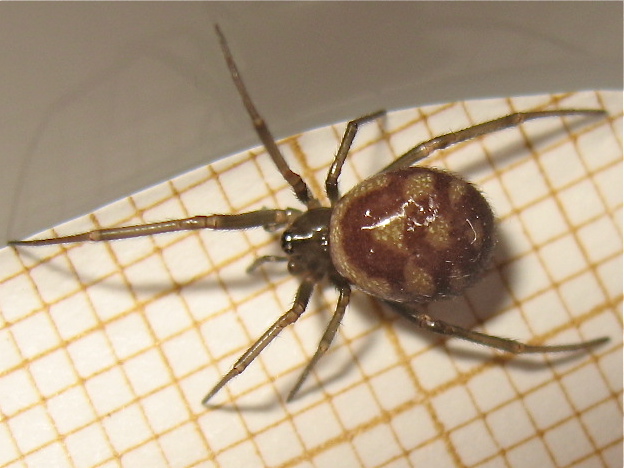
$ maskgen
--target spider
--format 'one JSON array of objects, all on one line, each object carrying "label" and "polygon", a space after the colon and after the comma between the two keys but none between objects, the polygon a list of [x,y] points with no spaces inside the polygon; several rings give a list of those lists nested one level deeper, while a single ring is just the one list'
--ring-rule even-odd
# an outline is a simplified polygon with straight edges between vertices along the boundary
[{"label": "spider", "polygon": [[300,278],[292,307],[275,321],[256,342],[249,347],[202,401],[205,406],[230,380],[244,371],[247,367],[285,327],[295,322],[305,311],[316,284],[326,281],[338,290],[337,305],[314,354],[288,395],[287,401],[292,400],[316,364],[330,346],[349,304],[352,286],[387,303],[397,312],[421,328],[443,335],[459,338],[515,354],[573,351],[597,346],[607,341],[607,337],[576,343],[551,346],[531,345],[466,329],[431,317],[412,306],[458,295],[480,278],[490,262],[495,241],[493,212],[478,188],[456,175],[442,170],[413,165],[436,151],[479,136],[519,125],[527,120],[560,116],[593,116],[606,114],[601,110],[552,110],[516,113],[458,131],[442,135],[417,145],[380,171],[341,196],[338,185],[339,176],[359,126],[383,116],[385,111],[374,112],[349,122],[325,181],[325,190],[330,206],[324,206],[313,195],[301,177],[290,169],[269,129],[250,98],[221,29],[216,24],[215,28],[229,72],[257,134],[273,162],[305,209],[266,209],[238,214],[215,214],[142,225],[100,229],[63,237],[9,242],[13,246],[30,246],[89,241],[107,241],[176,231],[206,229],[221,230],[240,230],[252,228],[283,229],[280,246],[285,254],[260,257],[251,264],[251,270],[267,262],[287,262],[289,272]]}]

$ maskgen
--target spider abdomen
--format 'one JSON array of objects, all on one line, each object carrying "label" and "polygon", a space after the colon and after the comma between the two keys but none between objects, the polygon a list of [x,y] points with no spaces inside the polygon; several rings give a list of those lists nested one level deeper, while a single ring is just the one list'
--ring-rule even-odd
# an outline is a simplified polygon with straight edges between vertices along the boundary
[{"label": "spider abdomen", "polygon": [[361,290],[386,300],[402,302],[426,302],[460,293],[478,278],[490,260],[494,242],[494,217],[490,206],[477,188],[455,175],[444,171],[421,167],[410,167],[375,175],[356,186],[336,204],[330,223],[330,247],[333,264],[339,273]]}]

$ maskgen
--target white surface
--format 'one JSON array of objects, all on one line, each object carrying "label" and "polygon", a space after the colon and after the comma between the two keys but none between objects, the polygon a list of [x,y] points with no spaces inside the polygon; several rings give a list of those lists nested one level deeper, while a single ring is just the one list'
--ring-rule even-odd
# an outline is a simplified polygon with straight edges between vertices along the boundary
[{"label": "white surface", "polygon": [[618,2],[259,2],[95,2],[0,3],[0,70],[0,226],[0,246],[9,238],[20,238],[79,215],[185,171],[255,144],[256,140],[229,79],[211,25],[221,23],[256,101],[278,138],[350,118],[381,108],[393,109],[465,99],[593,89],[622,89],[622,4]]},{"label": "white surface", "polygon": [[[291,304],[297,281],[274,264],[250,277],[243,272],[256,256],[279,252],[279,245],[263,229],[241,233],[187,233],[109,243],[0,251],[0,466],[303,467],[620,466],[622,445],[622,263],[622,92],[588,92],[576,94],[465,102],[391,113],[384,122],[369,124],[359,134],[340,183],[345,190],[421,140],[518,110],[549,108],[606,108],[608,119],[544,119],[439,153],[426,162],[459,172],[482,187],[499,217],[500,237],[494,269],[463,298],[436,304],[432,311],[450,321],[521,340],[555,344],[608,336],[612,341],[589,353],[507,359],[489,350],[456,340],[444,341],[417,330],[357,292],[337,338],[296,401],[285,405],[284,397],[315,348],[336,298],[329,289],[312,299],[309,312],[287,330],[250,367],[213,400],[222,406],[206,411],[200,399],[254,339]],[[266,206],[298,206],[290,191],[262,150],[254,150],[198,169],[54,229],[63,235],[99,226],[131,224],[213,212],[238,212]],[[318,192],[344,127],[340,124],[292,138],[280,144],[288,160]]]}]

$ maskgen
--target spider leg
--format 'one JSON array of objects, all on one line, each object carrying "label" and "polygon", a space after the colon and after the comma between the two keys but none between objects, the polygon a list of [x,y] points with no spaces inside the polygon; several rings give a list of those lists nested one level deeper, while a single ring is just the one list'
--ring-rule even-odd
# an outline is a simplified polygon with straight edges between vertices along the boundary
[{"label": "spider leg", "polygon": [[427,157],[433,152],[470,139],[490,133],[517,126],[526,121],[539,118],[548,117],[581,115],[592,116],[604,115],[607,113],[602,110],[551,110],[547,111],[540,111],[519,113],[515,113],[461,130],[439,136],[418,145],[384,168],[383,171],[387,171],[402,168],[408,167],[421,160]]},{"label": "spider leg", "polygon": [[301,177],[290,169],[265,122],[257,110],[248,92],[233,58],[225,37],[218,25],[214,26],[220,42],[221,48],[233,81],[236,87],[246,109],[251,119],[256,132],[277,168],[286,181],[291,185],[297,198],[309,208],[320,206],[319,202],[312,195],[309,189]]},{"label": "spider leg", "polygon": [[338,185],[338,179],[352,143],[360,125],[381,117],[386,114],[384,109],[353,120],[348,123],[344,134],[335,158],[328,173],[325,184],[327,194],[332,206],[339,200],[340,196]]},{"label": "spider leg", "polygon": [[351,290],[349,286],[345,285],[340,287],[339,291],[340,295],[338,301],[336,309],[320,341],[315,353],[301,374],[299,378],[287,397],[287,401],[292,401],[295,396],[315,365],[325,353],[331,344],[337,332],[339,326],[345,314],[346,308],[349,302]]},{"label": "spider leg", "polygon": [[249,266],[246,270],[247,273],[252,273],[258,268],[265,263],[278,262],[288,262],[288,257],[283,256],[271,255],[267,255],[255,259]]},{"label": "spider leg", "polygon": [[285,226],[300,214],[299,210],[289,209],[282,210],[276,209],[266,209],[239,214],[231,215],[218,214],[206,216],[196,216],[188,218],[148,224],[122,227],[97,229],[79,234],[54,238],[17,241],[10,241],[8,245],[17,246],[33,246],[90,241],[106,241],[130,238],[177,231],[206,229],[219,230],[239,230],[270,225],[276,225]]},{"label": "spider leg", "polygon": [[306,308],[316,280],[313,276],[308,276],[303,278],[295,297],[293,306],[266,330],[262,336],[242,354],[229,372],[224,375],[221,379],[204,398],[201,403],[205,406],[208,406],[208,401],[232,379],[243,372],[247,367],[285,327],[295,322],[302,314]]},{"label": "spider leg", "polygon": [[530,345],[510,339],[493,336],[466,329],[443,321],[434,319],[423,313],[417,313],[405,306],[395,303],[388,303],[396,311],[419,327],[438,334],[455,337],[511,353],[518,354],[561,352],[581,350],[599,345],[608,341],[609,337],[603,337],[578,343],[550,346]]}]

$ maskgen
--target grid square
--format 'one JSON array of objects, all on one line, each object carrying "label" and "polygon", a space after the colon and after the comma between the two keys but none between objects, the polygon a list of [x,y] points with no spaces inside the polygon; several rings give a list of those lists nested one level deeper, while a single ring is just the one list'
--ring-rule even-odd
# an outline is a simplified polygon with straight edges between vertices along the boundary
[{"label": "grid square", "polygon": [[377,425],[369,430],[359,434],[353,439],[353,444],[358,453],[360,458],[365,461],[366,466],[379,466],[387,462],[390,457],[401,450],[394,436],[388,427]]},{"label": "grid square", "polygon": [[132,404],[124,407],[122,411],[118,411],[107,416],[103,423],[108,439],[117,453],[123,453],[132,448],[137,446],[152,437],[152,433],[146,422],[140,406],[136,404]]},{"label": "grid square", "polygon": [[582,271],[586,266],[584,257],[575,239],[570,235],[547,244],[540,249],[540,255],[546,265],[549,275],[556,281],[561,281],[569,277]]},{"label": "grid square", "polygon": [[[347,160],[349,164],[345,165],[347,167],[353,167],[355,172],[354,176],[350,178],[348,177],[343,178],[341,172],[340,181],[344,193],[358,182],[369,177],[391,162],[396,158],[387,145],[369,145],[369,142],[374,141],[380,137],[379,123],[373,123],[364,127],[362,136],[358,130],[358,136],[355,142],[356,146],[351,151]],[[369,134],[364,134],[367,129]],[[326,177],[323,173],[321,178]]]},{"label": "grid square", "polygon": [[555,468],[552,458],[541,440],[534,437],[525,443],[510,449],[507,453],[508,458],[512,466],[516,466],[520,467],[525,466],[545,468]]},{"label": "grid square", "polygon": [[407,109],[405,110],[391,113],[384,118],[385,122],[385,128],[393,128],[394,130],[390,135],[390,145],[392,149],[392,153],[398,155],[403,154],[421,142],[430,139],[431,135],[427,126],[422,112],[414,109]]},{"label": "grid square", "polygon": [[160,437],[159,440],[161,446],[170,466],[190,466],[201,461],[206,459],[209,455],[205,446],[202,442],[202,438],[198,433],[195,424],[188,423]]},{"label": "grid square", "polygon": [[501,367],[491,367],[476,375],[468,382],[468,388],[480,412],[485,413],[489,412],[494,408],[516,397],[516,393],[511,385],[506,373]]},{"label": "grid square", "polygon": [[170,386],[154,394],[142,399],[141,404],[150,425],[151,432],[158,434],[162,433],[188,420],[189,414],[181,394],[175,387]]},{"label": "grid square", "polygon": [[336,460],[340,460],[341,466],[346,468],[362,466],[362,461],[358,458],[351,445],[343,443],[339,445],[331,446],[326,450],[315,456],[313,460],[316,466],[320,468],[331,468],[336,466]]},{"label": "grid square", "polygon": [[237,466],[242,460],[250,466],[253,467],[259,467],[263,466],[263,462],[259,456],[257,446],[251,442],[251,438],[237,445],[233,448],[217,454],[215,458],[219,465],[220,466]]},{"label": "grid square", "polygon": [[42,305],[40,298],[31,280],[25,276],[18,276],[5,281],[0,282],[0,310],[2,310],[3,320],[10,323],[15,322],[27,316],[40,309]]},{"label": "grid square", "polygon": [[27,359],[32,359],[56,347],[61,343],[56,329],[49,316],[46,312],[39,312],[15,324],[10,328],[13,336],[22,356]]},{"label": "grid square", "polygon": [[621,252],[621,239],[620,235],[613,224],[612,220],[606,217],[601,217],[590,224],[582,227],[578,232],[580,242],[588,257],[590,262],[597,263],[611,256]]},{"label": "grid square", "polygon": [[52,467],[58,467],[69,466],[69,460],[63,446],[60,442],[55,442],[32,453],[26,456],[25,459],[26,466],[31,467],[41,467],[45,466]]},{"label": "grid square", "polygon": [[261,197],[265,188],[262,183],[258,183],[261,179],[256,167],[247,164],[238,166],[233,170],[226,171],[219,174],[219,181],[222,186],[227,187],[231,187],[236,186],[245,187],[245,190],[231,191],[225,193],[225,197],[230,208],[229,212],[239,212],[244,211],[248,204],[254,200]]},{"label": "grid square", "polygon": [[555,189],[559,189],[568,185],[578,180],[583,177],[586,171],[581,159],[577,155],[573,142],[564,142],[548,149],[540,155],[540,164],[544,169],[549,184]]},{"label": "grid square", "polygon": [[623,176],[624,172],[621,161],[619,163],[615,164],[600,172],[595,174],[594,178],[598,192],[605,206],[606,212],[612,212],[621,206],[622,198]]},{"label": "grid square", "polygon": [[617,392],[624,379],[624,370],[622,364],[622,353],[616,350],[600,357],[598,363],[601,374],[606,380],[611,392]]},{"label": "grid square", "polygon": [[544,180],[544,177],[535,161],[527,159],[522,161],[510,171],[504,173],[501,177],[510,197],[512,204],[518,208],[524,207],[539,200],[547,195],[549,190]]},{"label": "grid square", "polygon": [[47,407],[50,415],[54,422],[56,428],[60,434],[66,434],[86,425],[94,418],[94,413],[91,404],[82,387],[74,387],[48,400]]},{"label": "grid square", "polygon": [[[577,316],[587,312],[603,304],[605,300],[601,287],[593,273],[588,272],[573,278],[571,278],[560,286],[559,291],[562,298],[565,302],[565,307],[572,315]],[[591,290],[593,294],[586,294]]]},{"label": "grid square", "polygon": [[[509,263],[503,270],[506,278],[513,278],[513,282],[509,282],[512,295],[519,301],[523,301],[528,299],[548,287],[551,283],[541,263],[536,254],[530,253]],[[514,276],[513,272],[518,272]]]},{"label": "grid square", "polygon": [[405,403],[414,399],[417,391],[404,368],[400,367],[383,372],[371,379],[370,383],[372,387],[378,402],[386,411],[397,407]]},{"label": "grid square", "polygon": [[195,329],[191,329],[166,341],[161,346],[166,357],[169,367],[173,370],[175,375],[179,377],[192,372],[206,365],[208,361],[206,350],[200,335]]},{"label": "grid square", "polygon": [[521,221],[517,216],[513,215],[505,219],[498,223],[498,236],[500,243],[494,250],[495,261],[498,260],[502,263],[514,258],[523,257],[533,250],[534,246],[526,233]]},{"label": "grid square", "polygon": [[[87,290],[89,301],[94,311],[101,321],[107,321],[133,310],[136,306],[131,292],[123,277],[119,274],[114,274],[106,279],[105,282],[92,285]],[[117,293],[111,294],[110,288],[115,288]]]},{"label": "grid square", "polygon": [[[119,225],[121,223],[125,224],[131,218],[136,215],[136,208],[141,206],[136,204],[136,200],[122,199],[114,202],[100,209],[94,216],[97,222],[96,224],[85,228],[86,229],[91,229],[98,226],[105,227],[110,227]],[[149,193],[149,189],[141,191],[142,196],[141,199]],[[88,218],[85,217],[86,222]]]},{"label": "grid square", "polygon": [[547,291],[527,301],[523,304],[523,314],[526,318],[533,333],[537,335],[545,334],[555,328],[569,322],[569,317],[558,295],[553,291]]},{"label": "grid square", "polygon": [[354,350],[370,348],[370,352],[365,354],[362,359],[358,359],[358,366],[365,375],[374,375],[385,370],[394,365],[398,358],[396,348],[393,343],[383,337],[384,330],[380,328],[378,329],[372,329],[366,334],[357,339],[353,340],[349,345]]},{"label": "grid square", "polygon": [[602,385],[604,381],[601,375],[595,367],[589,366],[584,366],[564,376],[561,380],[563,388],[571,402],[578,411],[582,411],[591,406],[609,397],[609,392],[605,385]]},{"label": "grid square", "polygon": [[158,350],[151,349],[125,361],[123,365],[126,375],[132,387],[133,391],[138,397],[149,393],[167,384],[171,381],[170,369],[167,366],[162,356]]},{"label": "grid square", "polygon": [[[155,249],[155,245],[154,240],[150,237],[138,237],[126,241],[107,244],[106,247],[109,251],[115,263],[123,268],[127,268],[140,262],[154,253]],[[146,221],[139,217],[134,217],[128,221],[128,225],[140,224]],[[129,280],[129,284],[135,284],[139,285],[143,283],[135,283]],[[127,273],[129,271],[123,270]]]},{"label": "grid square", "polygon": [[273,466],[284,465],[288,461],[297,457],[303,448],[295,430],[290,421],[285,421],[267,429],[267,430],[255,436],[255,440],[258,446],[263,462],[263,466]]},{"label": "grid square", "polygon": [[49,396],[63,390],[77,382],[78,379],[66,351],[62,350],[57,350],[42,357],[36,360],[31,364],[30,369],[32,375],[39,390],[43,396]]},{"label": "grid square", "polygon": [[521,220],[531,239],[532,243],[540,245],[552,240],[568,231],[568,227],[559,209],[554,200],[550,198],[547,198],[527,207],[527,208],[520,213]]},{"label": "grid square", "polygon": [[217,314],[201,326],[201,335],[206,346],[214,358],[221,358],[247,346],[250,344],[248,339],[243,331],[238,318],[234,313]]},{"label": "grid square", "polygon": [[191,252],[197,252],[199,249],[200,241],[197,236],[190,236],[183,241],[175,243],[167,248],[163,253],[163,259],[166,266],[167,270],[175,282],[179,284],[186,284],[206,275],[211,266],[205,256],[199,255],[190,255]]},{"label": "grid square", "polygon": [[0,374],[3,374],[19,364],[22,360],[19,351],[15,345],[15,342],[9,328],[0,329],[0,356],[3,356],[0,360]]},{"label": "grid square", "polygon": [[0,376],[0,407],[1,413],[5,416],[10,416],[36,403],[40,400],[41,396],[29,373],[21,368],[14,371]]},{"label": "grid square", "polygon": [[623,283],[622,279],[624,270],[623,263],[623,259],[622,255],[616,255],[613,259],[603,262],[597,267],[598,279],[608,295],[613,302],[617,302],[618,296],[622,294],[622,289]]},{"label": "grid square", "polygon": [[151,329],[159,340],[163,340],[191,326],[192,322],[185,304],[180,296],[175,294],[168,294],[149,303],[145,307],[145,316]]},{"label": "grid square", "polygon": [[408,409],[394,416],[391,421],[391,425],[398,439],[398,441],[405,450],[410,450],[419,444],[432,439],[438,435],[437,421],[434,421],[429,411],[422,404]]},{"label": "grid square", "polygon": [[58,435],[45,409],[41,406],[37,406],[12,417],[7,422],[11,433],[21,453],[27,453],[47,444],[56,439]]},{"label": "grid square", "polygon": [[96,331],[78,340],[72,342],[68,345],[67,349],[74,365],[79,375],[84,378],[88,377],[109,367],[115,363],[115,359],[110,345],[104,333],[100,331]]},{"label": "grid square", "polygon": [[97,325],[96,316],[91,311],[91,306],[86,295],[83,292],[73,295],[59,302],[52,304],[49,309],[49,313],[61,337],[65,340],[69,340],[79,335],[92,328]]},{"label": "grid square", "polygon": [[528,417],[521,403],[517,401],[514,401],[497,409],[486,416],[486,422],[491,429],[491,433],[499,445],[503,447],[509,447],[529,438],[534,434],[535,430],[531,420]]},{"label": "grid square", "polygon": [[98,282],[116,271],[117,267],[110,255],[106,245],[101,243],[88,243],[84,244],[79,244],[67,252],[68,258],[73,270],[77,272],[84,283],[86,284]]},{"label": "grid square", "polygon": [[[477,420],[452,432],[451,433],[451,440],[461,457],[462,462],[469,466],[477,463],[492,456],[497,453],[498,447],[486,427],[484,421]],[[478,444],[473,443],[478,440]]]},{"label": "grid square", "polygon": [[336,415],[329,405],[318,405],[320,406],[302,412],[295,417],[293,421],[297,433],[307,448],[311,448],[319,446],[340,435],[342,429]]},{"label": "grid square", "polygon": [[514,209],[503,185],[501,180],[497,177],[493,177],[479,183],[479,187],[490,205],[499,224],[509,218]]},{"label": "grid square", "polygon": [[[558,384],[550,383],[539,388],[524,397],[525,406],[532,418],[533,422],[539,430],[544,430],[555,425],[567,417],[573,409],[569,405],[566,398]],[[551,403],[557,401],[557,406]]]},{"label": "grid square", "polygon": [[7,424],[2,424],[0,427],[0,463],[4,466],[8,466],[9,463],[19,459],[20,455],[14,441],[14,437],[11,433],[9,428]]},{"label": "grid square", "polygon": [[[210,411],[200,415],[198,420],[201,431],[205,436],[210,447],[215,453],[223,452],[229,448],[243,442],[250,437],[243,419],[240,415],[234,415],[230,412],[216,411]],[[212,428],[219,428],[218,431],[209,430]]]},{"label": "grid square", "polygon": [[[584,426],[587,430],[592,441],[599,449],[622,440],[622,417],[619,409],[617,403],[610,401],[606,401],[586,411],[581,417]],[[622,445],[617,444],[621,451]]]},{"label": "grid square", "polygon": [[[577,420],[573,419],[567,421],[547,432],[544,437],[544,440],[555,459],[558,466],[566,466],[571,464],[578,460],[591,454],[593,450],[585,433]],[[574,440],[574,444],[569,442]]]},{"label": "grid square", "polygon": [[462,387],[453,387],[432,398],[432,404],[441,423],[448,428],[453,428],[465,423],[479,416],[477,412],[470,394]]},{"label": "grid square", "polygon": [[437,440],[417,449],[410,453],[409,460],[414,467],[428,466],[435,467],[449,467],[457,465],[457,461],[449,452],[447,445],[442,440]]},{"label": "grid square", "polygon": [[132,291],[135,296],[135,300],[139,302],[147,302],[153,300],[160,291],[156,288],[150,288],[140,287],[144,284],[157,284],[162,283],[163,279],[169,277],[166,268],[160,256],[151,255],[130,266],[126,267],[124,271],[128,284],[133,285]]},{"label": "grid square", "polygon": [[[375,417],[378,412],[377,405],[370,392],[368,387],[364,385],[360,385],[334,397],[333,401],[334,407],[343,426],[347,429],[353,429]],[[355,407],[359,411],[353,411]]]},{"label": "grid square", "polygon": [[171,466],[166,461],[159,446],[158,446],[156,442],[151,441],[127,452],[121,456],[121,466],[129,468],[143,466],[151,468],[168,468]]},{"label": "grid square", "polygon": [[[26,264],[18,255],[17,251],[13,249],[0,249],[0,262],[3,266],[3,277],[9,281],[11,281],[14,277],[18,277],[22,274]],[[5,285],[4,280],[0,285],[1,286]],[[27,277],[21,276],[23,280]],[[1,293],[0,297],[2,297]]]},{"label": "grid square", "polygon": [[140,314],[134,313],[115,320],[106,325],[106,333],[110,343],[116,355],[119,359],[123,359],[143,351],[153,345],[153,339],[143,317]]},{"label": "grid square", "polygon": [[86,468],[99,465],[105,461],[113,458],[113,453],[103,429],[100,424],[93,424],[87,427],[69,435],[65,439],[65,443],[74,464],[80,468]]},{"label": "grid square", "polygon": [[602,214],[604,209],[603,204],[595,188],[595,185],[589,180],[583,180],[557,193],[558,197],[561,202],[564,213],[570,221],[572,225],[579,226]]},{"label": "grid square", "polygon": [[131,402],[134,398],[126,380],[120,369],[116,367],[89,379],[85,384],[86,389],[88,393],[94,409],[100,415],[107,414],[119,409]]},{"label": "grid square", "polygon": [[[622,128],[621,121],[618,127],[617,121],[613,123],[614,127],[607,125],[601,125],[584,132],[578,137],[577,141],[580,151],[584,156],[584,161],[589,170],[594,171],[622,158],[621,151],[616,150],[619,144],[621,149],[621,140],[613,146],[613,142],[617,139],[617,133],[613,131],[613,128]],[[613,113],[613,117],[617,117],[617,113]]]},{"label": "grid square", "polygon": [[[606,447],[611,444],[621,441],[623,433],[621,414],[617,404],[612,401],[606,401],[588,410],[582,414],[581,419],[585,429],[589,432],[592,442],[598,449]],[[619,446],[622,447],[620,442]]]},{"label": "grid square", "polygon": [[411,365],[419,379],[418,384],[424,389],[431,390],[457,378],[457,372],[450,359],[447,353],[443,352],[438,348],[434,348],[417,356],[412,360]]},{"label": "grid square", "polygon": [[30,275],[36,285],[37,291],[37,295],[46,303],[52,303],[61,299],[75,292],[77,287],[75,278],[70,274],[71,268],[65,257],[55,257],[54,261],[54,268],[51,268],[47,263],[43,263],[32,268]]}]

